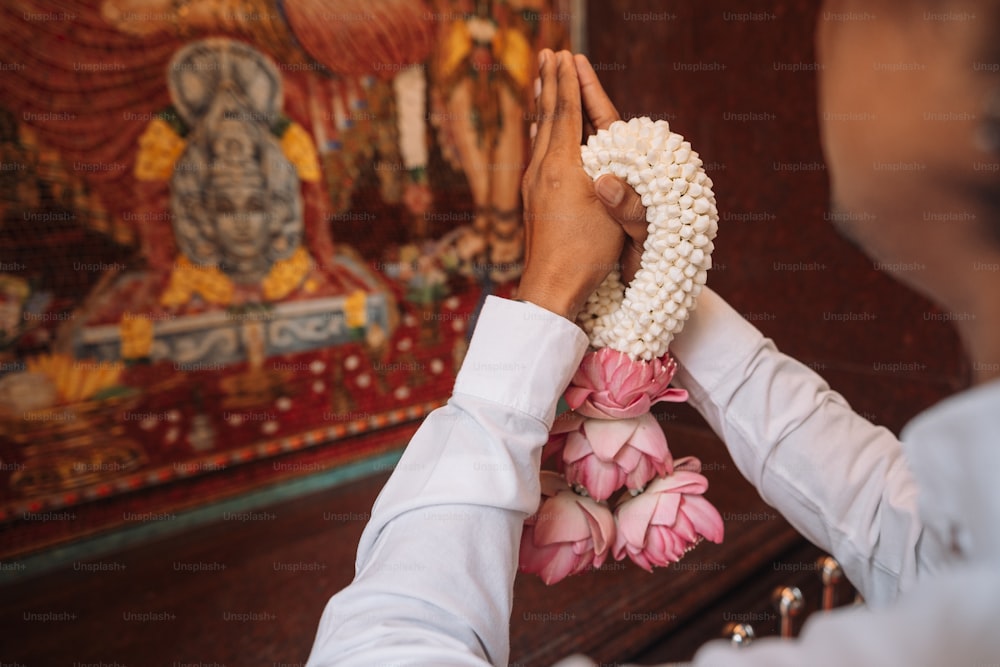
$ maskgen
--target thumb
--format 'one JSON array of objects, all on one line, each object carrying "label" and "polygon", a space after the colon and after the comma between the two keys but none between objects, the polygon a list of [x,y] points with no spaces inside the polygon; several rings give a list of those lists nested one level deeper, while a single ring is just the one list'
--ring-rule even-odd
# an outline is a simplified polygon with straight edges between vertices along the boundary
[{"label": "thumb", "polygon": [[643,205],[640,197],[626,182],[612,175],[607,174],[600,177],[595,184],[596,193],[608,212],[623,228],[632,241],[641,247],[647,235],[646,209]]}]

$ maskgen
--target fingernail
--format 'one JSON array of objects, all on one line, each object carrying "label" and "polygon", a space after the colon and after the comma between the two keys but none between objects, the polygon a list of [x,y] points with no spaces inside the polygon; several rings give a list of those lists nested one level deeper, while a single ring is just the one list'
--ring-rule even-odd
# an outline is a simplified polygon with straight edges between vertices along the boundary
[{"label": "fingernail", "polygon": [[611,206],[617,206],[622,200],[625,194],[624,189],[620,182],[615,178],[608,176],[604,176],[597,181],[596,186],[597,193],[605,203]]},{"label": "fingernail", "polygon": [[534,83],[534,97],[537,98],[540,96],[541,90],[541,78],[535,78]]},{"label": "fingernail", "polygon": [[545,65],[546,59],[546,54],[545,50],[543,50],[539,52],[538,56],[538,60],[539,68],[540,68]]},{"label": "fingernail", "polygon": [[537,123],[532,122],[529,127],[529,139],[534,140],[537,134]]}]

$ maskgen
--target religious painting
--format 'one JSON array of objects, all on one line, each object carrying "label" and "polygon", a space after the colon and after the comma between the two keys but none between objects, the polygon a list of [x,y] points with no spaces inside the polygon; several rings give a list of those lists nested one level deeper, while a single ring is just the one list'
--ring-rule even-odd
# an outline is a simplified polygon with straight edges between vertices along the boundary
[{"label": "religious painting", "polygon": [[[526,160],[536,53],[541,47],[568,47],[575,13],[568,0],[377,0],[282,2],[275,0],[79,0],[59,4],[18,0],[0,8],[0,498],[0,556],[20,553],[121,524],[122,505],[177,509],[341,466],[401,447],[422,416],[445,401],[465,352],[476,310],[488,294],[513,295],[523,255],[519,184]],[[69,509],[94,512],[91,528],[30,520]]]}]

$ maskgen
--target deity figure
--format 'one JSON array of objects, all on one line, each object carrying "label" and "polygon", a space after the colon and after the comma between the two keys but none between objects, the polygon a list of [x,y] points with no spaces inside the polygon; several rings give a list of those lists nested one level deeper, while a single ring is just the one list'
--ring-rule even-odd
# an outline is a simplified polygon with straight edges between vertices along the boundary
[{"label": "deity figure", "polygon": [[277,262],[291,257],[300,246],[304,229],[298,175],[269,129],[278,118],[277,108],[281,98],[281,80],[272,63],[250,46],[229,40],[208,40],[188,46],[173,59],[170,83],[178,112],[193,129],[188,135],[187,147],[175,165],[171,183],[171,205],[176,242],[183,255],[197,265],[216,267],[238,284],[258,284]]},{"label": "deity figure", "polygon": [[[387,169],[376,169],[382,197],[388,204],[397,204],[401,198],[410,206],[416,200],[430,201],[426,177],[427,155],[422,124],[425,114],[423,99],[393,97],[392,81],[425,60],[432,48],[435,23],[425,0],[308,0],[285,2],[279,0],[101,0],[101,17],[124,34],[147,40],[167,35],[183,40],[219,34],[244,40],[279,62],[292,105],[300,115],[300,120],[315,140],[332,215],[343,214],[352,208],[352,195],[369,163],[382,163]],[[409,118],[396,129],[394,107]],[[407,171],[397,168],[402,161]]]},{"label": "deity figure", "polygon": [[476,208],[472,232],[486,250],[486,267],[491,278],[500,282],[518,276],[524,248],[524,231],[521,222],[520,182],[526,163],[527,111],[530,107],[531,83],[536,73],[535,52],[542,46],[557,47],[567,42],[565,19],[570,13],[557,11],[563,0],[435,0],[437,14],[450,19],[440,25],[440,43],[432,60],[432,116],[446,160],[465,173]]}]

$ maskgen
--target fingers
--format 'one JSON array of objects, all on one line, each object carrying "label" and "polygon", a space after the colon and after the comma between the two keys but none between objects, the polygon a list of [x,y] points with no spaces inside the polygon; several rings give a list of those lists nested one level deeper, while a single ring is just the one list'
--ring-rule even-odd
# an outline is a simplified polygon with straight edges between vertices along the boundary
[{"label": "fingers", "polygon": [[[533,107],[536,113],[539,105],[539,97],[541,93],[541,77],[535,77],[533,85]],[[530,123],[529,130],[529,138],[533,147],[538,128],[537,121]]]},{"label": "fingers", "polygon": [[597,194],[608,212],[623,228],[627,235],[641,246],[647,235],[646,210],[642,203],[640,196],[624,181],[612,175],[604,175],[597,180],[595,185]]},{"label": "fingers", "polygon": [[627,283],[631,281],[640,266],[644,243],[647,236],[646,210],[639,195],[624,181],[611,175],[603,175],[595,182],[595,191],[607,211],[622,227],[628,239],[624,246],[620,260],[622,267],[622,280]]},{"label": "fingers", "polygon": [[555,117],[552,123],[551,130],[550,145],[555,148],[567,148],[579,154],[579,148],[583,127],[579,80],[572,56],[568,51],[562,51],[557,54],[558,58],[557,83],[558,88],[555,109]]},{"label": "fingers", "polygon": [[619,120],[620,116],[613,104],[601,85],[593,68],[586,56],[578,54],[573,58],[578,77],[584,108],[588,117],[596,130],[607,129],[613,121]]},{"label": "fingers", "polygon": [[533,162],[535,157],[544,155],[547,150],[557,104],[557,57],[550,49],[543,49],[539,55],[541,63],[540,69],[541,89],[538,99],[537,111],[538,115],[537,128],[534,140],[533,153]]}]

